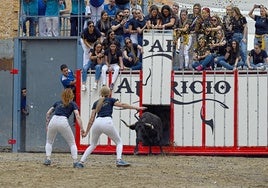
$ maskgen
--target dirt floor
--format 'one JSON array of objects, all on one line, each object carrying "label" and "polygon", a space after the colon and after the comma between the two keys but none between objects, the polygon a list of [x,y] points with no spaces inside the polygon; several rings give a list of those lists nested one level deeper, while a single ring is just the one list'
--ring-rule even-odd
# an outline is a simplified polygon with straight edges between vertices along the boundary
[{"label": "dirt floor", "polygon": [[84,169],[74,169],[72,166],[72,161],[69,153],[57,153],[52,155],[52,165],[47,167],[42,164],[44,160],[45,153],[20,153],[0,152],[0,188],[13,187],[61,187],[63,188],[74,187],[78,188],[83,187],[99,188],[103,187],[116,188],[120,187],[125,188],[129,187],[133,188],[140,187],[144,188],[167,187],[204,187],[208,188],[217,187],[260,187],[258,188],[268,187],[268,158],[244,157],[223,157],[201,156],[172,156],[154,155],[150,156],[144,155],[141,156],[127,155],[123,159],[131,163],[130,167],[123,167],[119,168],[115,166],[115,155],[93,155],[89,156]]}]

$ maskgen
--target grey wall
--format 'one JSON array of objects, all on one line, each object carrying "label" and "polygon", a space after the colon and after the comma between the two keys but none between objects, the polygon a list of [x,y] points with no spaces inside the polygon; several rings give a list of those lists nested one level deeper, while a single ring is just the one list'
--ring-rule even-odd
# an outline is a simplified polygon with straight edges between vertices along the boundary
[{"label": "grey wall", "polygon": [[[77,68],[77,57],[78,59],[77,50],[77,39],[68,38],[64,39],[57,39],[52,38],[48,39],[25,39],[19,40],[19,46],[23,49],[19,52],[20,70],[21,72],[20,85],[27,88],[27,103],[29,106],[29,116],[26,117],[26,126],[21,126],[20,133],[21,137],[20,141],[26,143],[20,143],[19,150],[19,151],[36,152],[43,152],[45,144],[46,138],[45,115],[47,111],[53,103],[60,99],[60,95],[63,88],[60,81],[60,77],[61,73],[60,68],[60,64],[67,64],[74,72]],[[56,138],[53,151],[69,151],[69,148],[62,137],[59,134]],[[25,149],[20,147],[25,145]],[[70,122],[72,125],[72,118]]]}]

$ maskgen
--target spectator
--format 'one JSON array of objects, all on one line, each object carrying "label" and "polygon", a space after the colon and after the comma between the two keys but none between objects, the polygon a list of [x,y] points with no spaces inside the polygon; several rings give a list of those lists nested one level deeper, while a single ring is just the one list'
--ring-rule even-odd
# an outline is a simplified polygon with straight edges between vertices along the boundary
[{"label": "spectator", "polygon": [[84,53],[83,54],[83,66],[84,66],[88,63],[89,59],[89,57],[88,55],[91,48],[93,48],[93,44],[97,41],[101,41],[101,34],[99,30],[94,26],[94,22],[92,21],[87,22],[88,26],[86,29],[84,29],[81,35],[81,40],[80,38],[81,45],[83,49]]},{"label": "spectator", "polygon": [[23,0],[22,3],[23,7],[22,28],[23,32],[23,36],[27,36],[27,32],[26,23],[29,22],[29,36],[36,36],[36,29],[38,14],[38,1],[36,0]]},{"label": "spectator", "polygon": [[71,30],[70,35],[73,36],[78,36],[82,30],[84,25],[85,19],[86,4],[87,4],[85,0],[71,0],[72,8],[70,16],[71,16],[70,20],[71,26]]},{"label": "spectator", "polygon": [[124,38],[129,37],[130,37],[129,27],[130,19],[131,21],[130,10],[127,8],[123,10],[124,18],[127,20],[124,26]]},{"label": "spectator", "polygon": [[175,29],[177,33],[176,34],[177,39],[176,40],[177,43],[178,39],[177,41],[178,37],[179,39],[179,42],[177,50],[179,47],[179,69],[183,69],[188,70],[192,66],[189,57],[190,50],[192,43],[192,38],[189,32],[189,27],[191,23],[190,22],[187,18],[188,17],[188,13],[187,9],[182,9],[180,13],[180,15],[179,20],[177,25],[178,27],[179,28]]},{"label": "spectator", "polygon": [[[191,43],[192,49],[196,49],[197,47],[197,36],[198,32],[195,28],[197,27],[198,21],[200,18],[201,20],[201,6],[198,2],[197,4],[194,4],[193,8],[193,12],[192,14],[188,14],[188,19],[190,22],[191,23],[189,27],[190,33],[192,40],[192,45]],[[191,62],[193,57],[192,54],[193,51],[191,50],[190,62]]]},{"label": "spectator", "polygon": [[114,84],[117,79],[119,72],[120,68],[123,69],[124,67],[123,65],[122,54],[121,50],[117,48],[117,46],[115,42],[112,42],[109,47],[110,48],[105,51],[105,63],[102,67],[102,75],[101,73],[102,80],[102,84],[105,85],[107,80],[106,75],[107,70],[109,71],[113,71],[112,81],[110,85],[110,89],[113,90]]},{"label": "spectator", "polygon": [[93,86],[93,89],[96,90],[98,86],[98,83],[100,79],[102,67],[104,63],[104,52],[102,48],[102,44],[98,41],[94,43],[94,45],[93,49],[90,50],[89,56],[89,60],[87,64],[83,67],[82,78],[82,89],[80,90],[84,91],[86,90],[86,86],[87,74],[88,69],[96,70],[95,73],[95,82]]},{"label": "spectator", "polygon": [[235,70],[239,67],[242,67],[244,64],[241,57],[240,49],[238,41],[234,40],[232,40],[231,45],[230,47],[227,47],[226,52],[224,59],[220,59],[220,60],[216,62],[228,70]]},{"label": "spectator", "polygon": [[116,36],[116,38],[120,43],[121,47],[124,46],[124,31],[125,27],[124,26],[127,21],[128,20],[124,18],[124,15],[122,10],[119,10],[116,14],[116,16],[114,20],[113,19],[111,26],[112,24],[111,28],[114,32]]},{"label": "spectator", "polygon": [[204,8],[203,8],[201,12],[201,16],[197,21],[195,31],[197,34],[197,39],[201,37],[203,37],[205,36],[206,39],[210,38],[209,37],[209,31],[207,29],[210,27],[211,23],[210,9],[206,7]]},{"label": "spectator", "polygon": [[121,45],[119,41],[116,39],[114,31],[110,29],[107,33],[107,35],[102,44],[103,44],[103,49],[105,50],[109,49],[109,47],[112,42],[116,43],[117,48],[120,49],[121,49]]},{"label": "spectator", "polygon": [[129,20],[128,25],[128,31],[130,35],[130,40],[131,38],[132,42],[138,44],[138,31],[137,29],[138,25],[137,21],[138,23],[137,19],[138,19],[137,15],[137,11],[136,9],[132,9],[133,14],[131,15],[133,15],[131,19]]},{"label": "spectator", "polygon": [[137,20],[136,18],[137,30],[138,31],[137,36],[138,44],[141,46],[143,46],[143,32],[146,27],[146,21],[143,14],[141,10],[136,10]]},{"label": "spectator", "polygon": [[97,21],[101,19],[100,14],[101,16],[101,14],[104,9],[104,0],[89,0],[90,4],[91,15],[91,19],[94,23],[96,26]]},{"label": "spectator", "polygon": [[213,62],[213,56],[210,52],[209,47],[205,38],[206,37],[200,37],[198,41],[198,47],[195,51],[194,57],[194,61],[192,65],[192,67],[196,70],[201,71],[205,69],[210,69]]},{"label": "spectator", "polygon": [[[262,43],[262,49],[266,51],[267,54],[268,52],[268,12],[267,8],[262,5],[257,5],[255,4],[253,8],[249,13],[248,15],[254,20],[255,20],[255,33],[254,44]],[[260,10],[260,15],[254,15],[253,12],[256,8],[259,8]]]},{"label": "spectator", "polygon": [[261,44],[259,43],[254,45],[254,49],[252,49],[248,55],[247,60],[247,65],[249,69],[258,69],[265,70],[267,65],[268,65],[268,57],[266,51],[261,49]]},{"label": "spectator", "polygon": [[59,5],[60,7],[58,0],[44,0],[46,4],[46,18],[47,32],[47,36],[59,36],[59,10],[60,12]]},{"label": "spectator", "polygon": [[[214,57],[214,62],[215,62],[217,67],[221,67],[217,62],[223,59],[223,61],[226,53],[227,43],[227,41],[224,34],[224,30],[222,29],[221,29],[217,32],[216,36],[215,41],[210,44],[209,43],[210,49]],[[215,68],[215,64],[211,65],[214,66],[211,68]]]},{"label": "spectator", "polygon": [[[68,120],[71,114],[73,113],[75,114],[75,118],[77,121],[80,128],[81,134],[84,134],[85,132],[82,125],[82,121],[79,112],[77,104],[73,101],[74,97],[74,95],[71,89],[66,89],[62,92],[61,97],[61,101],[58,101],[54,103],[52,107],[47,111],[46,116],[46,127],[47,133],[46,140],[46,144],[45,148],[46,152],[46,158],[44,164],[45,166],[51,165],[51,159],[52,147],[55,139],[58,132],[63,136],[65,140],[68,144],[69,145],[73,161],[73,167],[76,168],[80,168],[77,161],[78,155],[77,147],[75,141],[74,135],[70,126]],[[54,114],[50,120],[50,118],[51,114],[54,113]]]},{"label": "spectator", "polygon": [[[66,0],[59,0],[59,12],[60,16],[59,21],[59,29],[60,27],[59,32],[61,32],[62,26],[62,15],[65,14],[69,13],[69,9],[67,9],[67,5],[65,1]],[[65,27],[67,26],[64,25],[63,31],[67,30],[66,29]]]},{"label": "spectator", "polygon": [[173,3],[172,7],[173,15],[174,15],[176,19],[175,24],[175,26],[177,26],[179,19],[179,5],[177,3]]},{"label": "spectator", "polygon": [[103,10],[101,13],[101,17],[97,22],[96,26],[99,30],[100,31],[102,36],[101,37],[101,41],[103,41],[106,36],[108,31],[110,30],[111,26],[111,19],[109,17],[107,12]]},{"label": "spectator", "polygon": [[175,24],[176,19],[174,15],[173,16],[173,12],[169,5],[164,5],[161,9],[161,26],[159,26],[163,29],[173,29]]},{"label": "spectator", "polygon": [[125,8],[129,8],[130,10],[130,0],[115,0],[115,3],[119,10],[124,10]]},{"label": "spectator", "polygon": [[45,4],[44,0],[38,0],[38,16],[39,14],[38,21],[38,26],[39,36],[44,37],[42,36],[47,36],[47,32],[46,19],[45,15],[46,11],[46,2]]},{"label": "spectator", "polygon": [[239,43],[241,54],[242,61],[245,63],[246,62],[247,54],[247,37],[248,33],[247,22],[246,18],[242,15],[239,8],[237,7],[233,7],[233,16],[231,21],[233,34],[233,38],[231,39],[238,41]]},{"label": "spectator", "polygon": [[206,37],[208,41],[209,44],[213,44],[211,43],[215,42],[215,39],[218,31],[222,29],[222,23],[220,17],[218,15],[215,15],[211,16],[210,22],[210,26],[206,28],[206,29],[205,33],[207,37]]},{"label": "spectator", "polygon": [[156,5],[152,5],[149,10],[149,14],[145,16],[146,23],[147,27],[147,29],[158,29],[160,26],[161,22],[161,18],[159,10],[157,6]]},{"label": "spectator", "polygon": [[111,16],[111,19],[114,19],[117,12],[118,12],[118,8],[115,3],[115,0],[109,0],[109,3],[108,3],[104,5],[104,9],[108,14],[110,18]]},{"label": "spectator", "polygon": [[225,34],[226,39],[229,44],[231,42],[233,33],[231,23],[232,13],[233,15],[232,10],[232,5],[228,5],[227,7],[226,5],[226,15],[223,16],[223,27]]},{"label": "spectator", "polygon": [[137,0],[130,0],[130,6],[129,7],[125,7],[127,8],[131,11],[129,12],[132,12],[132,9],[138,10],[142,11],[142,10],[141,6],[137,3]]},{"label": "spectator", "polygon": [[138,45],[139,44],[132,43],[132,42],[130,38],[125,38],[125,45],[123,49],[123,62],[124,66],[130,68],[132,70],[141,70],[142,68],[142,62],[140,60],[139,55],[142,54],[143,54],[143,50],[142,46]]}]

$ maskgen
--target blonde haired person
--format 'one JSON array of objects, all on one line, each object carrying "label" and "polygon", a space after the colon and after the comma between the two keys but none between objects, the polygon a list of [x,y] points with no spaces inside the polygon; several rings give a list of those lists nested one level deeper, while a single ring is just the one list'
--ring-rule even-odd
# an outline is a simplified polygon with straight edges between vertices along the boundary
[{"label": "blonde haired person", "polygon": [[87,136],[91,128],[92,133],[91,142],[90,146],[86,149],[79,163],[79,168],[83,168],[87,157],[91,154],[96,147],[100,136],[103,133],[113,140],[116,145],[116,164],[118,167],[123,166],[129,166],[130,164],[122,160],[122,156],[123,144],[118,132],[115,128],[113,124],[112,114],[113,112],[113,106],[121,107],[125,109],[145,110],[147,107],[142,107],[134,106],[124,103],[119,102],[118,99],[113,98],[109,97],[111,91],[107,86],[103,86],[100,91],[101,96],[98,100],[94,102],[92,109],[91,115],[88,123],[86,131],[82,134],[82,138],[83,137]]},{"label": "blonde haired person", "polygon": [[[70,148],[71,153],[73,160],[73,167],[75,168],[79,168],[77,160],[78,156],[78,152],[77,147],[75,141],[74,135],[68,121],[68,119],[74,111],[75,117],[80,127],[81,133],[82,134],[86,133],[85,132],[82,126],[82,121],[80,117],[77,104],[73,101],[74,96],[73,92],[69,87],[62,92],[61,97],[61,101],[59,101],[55,102],[53,106],[47,111],[46,116],[46,127],[47,133],[45,151],[46,149],[46,159],[44,163],[45,166],[51,165],[51,159],[52,147],[55,139],[58,132],[63,136],[65,140],[68,144]],[[54,114],[50,120],[50,118],[51,114],[54,113]]]}]

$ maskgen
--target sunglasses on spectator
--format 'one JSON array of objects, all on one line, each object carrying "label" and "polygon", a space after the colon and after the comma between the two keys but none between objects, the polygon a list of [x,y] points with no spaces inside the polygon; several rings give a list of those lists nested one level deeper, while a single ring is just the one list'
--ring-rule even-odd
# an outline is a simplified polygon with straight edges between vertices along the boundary
[{"label": "sunglasses on spectator", "polygon": [[123,17],[123,15],[118,15],[119,17]]},{"label": "sunglasses on spectator", "polygon": [[217,21],[217,19],[213,19],[210,21]]},{"label": "sunglasses on spectator", "polygon": [[90,28],[94,27],[94,25],[89,25]]},{"label": "sunglasses on spectator", "polygon": [[127,41],[126,44],[131,44],[131,41]]}]

